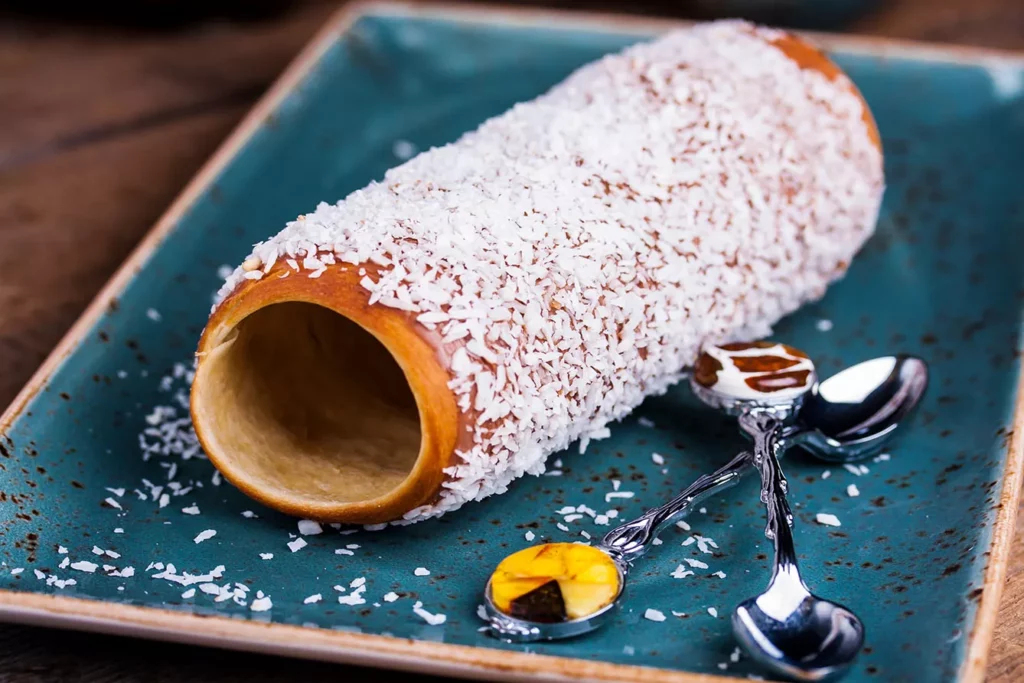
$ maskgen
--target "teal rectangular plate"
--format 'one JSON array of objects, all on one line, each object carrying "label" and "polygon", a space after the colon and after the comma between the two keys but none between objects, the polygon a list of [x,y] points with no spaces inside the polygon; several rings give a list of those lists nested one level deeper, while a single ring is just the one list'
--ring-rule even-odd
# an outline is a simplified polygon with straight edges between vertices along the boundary
[{"label": "teal rectangular plate", "polygon": [[[646,403],[585,454],[560,453],[562,476],[527,477],[504,494],[428,523],[379,531],[327,529],[295,553],[288,546],[297,522],[258,506],[216,478],[207,459],[174,454],[189,442],[161,440],[172,452],[143,459],[139,439],[155,406],[168,405],[183,419],[186,378],[174,376],[175,363],[188,364],[218,283],[218,266],[240,262],[251,246],[321,200],[335,200],[379,177],[407,151],[443,144],[517,102],[537,96],[580,65],[673,26],[669,22],[510,10],[361,4],[333,19],[204,169],[70,332],[0,422],[0,618],[436,673],[489,678],[690,681],[761,673],[746,657],[735,661],[728,617],[733,606],[766,584],[770,552],[753,481],[712,500],[689,520],[693,530],[718,542],[713,554],[702,554],[681,529],[668,534],[631,577],[625,607],[605,630],[577,640],[524,647],[499,643],[479,632],[480,589],[499,558],[536,540],[569,540],[604,531],[585,518],[560,529],[562,506],[617,507],[623,519],[667,497],[744,445],[732,425],[696,406],[682,387]],[[875,355],[899,351],[920,354],[932,365],[933,385],[915,425],[888,461],[871,462],[862,476],[795,456],[786,461],[797,519],[796,538],[808,584],[859,612],[867,626],[867,647],[847,681],[981,681],[1006,563],[1021,473],[1021,441],[1012,438],[1020,373],[1024,183],[1024,61],[1011,55],[819,36],[865,94],[883,134],[889,185],[877,233],[826,298],[780,323],[776,336],[808,350],[824,373]],[[191,596],[157,565],[194,575],[225,568]],[[366,605],[339,605],[335,588],[363,577]],[[710,565],[682,581],[668,575],[687,556]],[[412,610],[416,600],[448,621],[431,626]],[[606,503],[613,478],[636,497]],[[842,528],[815,525],[817,512],[836,514]],[[648,607],[670,615],[661,624],[642,617]],[[231,585],[219,603],[209,584]],[[217,536],[193,542],[207,528]]]}]

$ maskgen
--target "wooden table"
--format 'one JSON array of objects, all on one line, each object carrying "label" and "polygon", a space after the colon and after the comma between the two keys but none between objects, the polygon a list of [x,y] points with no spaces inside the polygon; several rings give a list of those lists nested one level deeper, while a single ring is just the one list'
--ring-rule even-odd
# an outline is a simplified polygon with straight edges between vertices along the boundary
[{"label": "wooden table", "polygon": [[[295,3],[284,13],[256,22],[217,20],[167,31],[62,23],[36,16],[0,17],[0,405],[6,405],[108,277],[222,139],[332,11],[337,4],[311,0]],[[340,672],[337,666],[26,627],[0,627],[0,680],[13,682],[79,680],[94,682],[143,681],[336,681]],[[853,32],[1024,50],[1024,4],[1018,0],[892,0],[848,27]],[[989,681],[1001,683],[1024,680],[1024,541],[1017,539],[990,661]],[[349,669],[342,677],[363,678]],[[1024,514],[1019,516],[1018,531],[1024,529]],[[685,1],[666,5],[685,8]],[[34,257],[46,253],[46,263]]]}]

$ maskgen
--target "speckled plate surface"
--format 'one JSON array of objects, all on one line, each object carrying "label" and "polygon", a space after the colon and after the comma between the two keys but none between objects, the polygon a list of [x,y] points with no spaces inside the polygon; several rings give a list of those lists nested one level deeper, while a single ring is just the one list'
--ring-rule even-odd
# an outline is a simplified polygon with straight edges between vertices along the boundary
[{"label": "speckled plate surface", "polygon": [[[755,482],[746,481],[689,519],[692,532],[671,532],[631,578],[624,608],[610,627],[576,641],[526,646],[503,645],[479,632],[478,597],[489,571],[505,554],[535,541],[577,539],[606,530],[588,516],[566,519],[559,509],[582,505],[627,517],[665,498],[745,445],[729,422],[696,406],[682,387],[648,403],[585,454],[561,453],[556,475],[521,480],[506,494],[429,523],[380,531],[328,529],[301,537],[295,521],[258,506],[218,479],[194,445],[183,401],[191,352],[208,312],[220,265],[239,262],[251,245],[322,199],[336,199],[376,178],[412,151],[448,141],[516,102],[535,96],[589,60],[670,27],[671,23],[504,11],[362,6],[339,16],[302,56],[198,177],[74,328],[0,422],[0,614],[3,618],[410,669],[494,678],[575,678],[691,681],[759,673],[747,659],[736,656],[727,618],[736,603],[763,587],[770,570]],[[809,584],[858,611],[867,625],[867,647],[848,681],[980,681],[993,626],[1020,479],[1020,444],[1011,438],[1019,364],[1024,234],[1024,61],[994,54],[822,38],[871,103],[884,139],[889,187],[877,235],[825,299],[780,324],[777,337],[806,348],[825,373],[874,355],[898,351],[920,354],[933,366],[933,385],[914,428],[886,461],[868,462],[860,475],[793,455],[786,463],[797,517],[796,538]],[[687,557],[707,565],[681,580],[669,576]],[[818,511],[837,515],[840,529],[815,524]],[[633,498],[605,498],[617,481]],[[643,618],[648,607],[667,614],[664,623]],[[704,553],[689,533],[715,540]]]}]

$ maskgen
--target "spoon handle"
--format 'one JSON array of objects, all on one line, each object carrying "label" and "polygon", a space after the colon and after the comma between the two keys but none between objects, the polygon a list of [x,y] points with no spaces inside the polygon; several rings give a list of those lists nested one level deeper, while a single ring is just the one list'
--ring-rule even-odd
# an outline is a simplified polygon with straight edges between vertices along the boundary
[{"label": "spoon handle", "polygon": [[779,573],[795,575],[798,581],[796,556],[792,531],[793,517],[787,496],[788,484],[778,459],[780,438],[784,430],[782,421],[767,411],[743,413],[739,419],[740,427],[753,438],[754,445],[753,462],[762,479],[761,500],[765,506],[767,519],[765,535],[775,543],[775,561],[773,580]]},{"label": "spoon handle", "polygon": [[624,566],[641,556],[651,547],[653,541],[663,530],[690,511],[695,504],[735,484],[741,476],[751,469],[752,455],[745,450],[713,473],[702,475],[669,502],[649,510],[640,517],[620,525],[607,532],[598,545],[622,562]]}]

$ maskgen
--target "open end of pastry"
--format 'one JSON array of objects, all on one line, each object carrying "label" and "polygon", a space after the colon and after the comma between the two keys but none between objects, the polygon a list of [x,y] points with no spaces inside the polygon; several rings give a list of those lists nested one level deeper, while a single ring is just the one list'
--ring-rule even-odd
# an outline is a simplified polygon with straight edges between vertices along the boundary
[{"label": "open end of pastry", "polygon": [[421,426],[416,401],[403,371],[384,345],[359,325],[324,307],[305,302],[285,302],[261,308],[239,322],[203,359],[201,390],[193,395],[193,410],[201,416],[207,438],[214,438],[218,465],[238,483],[312,509],[329,504],[365,501],[386,495],[401,485],[415,467],[421,445]]}]

